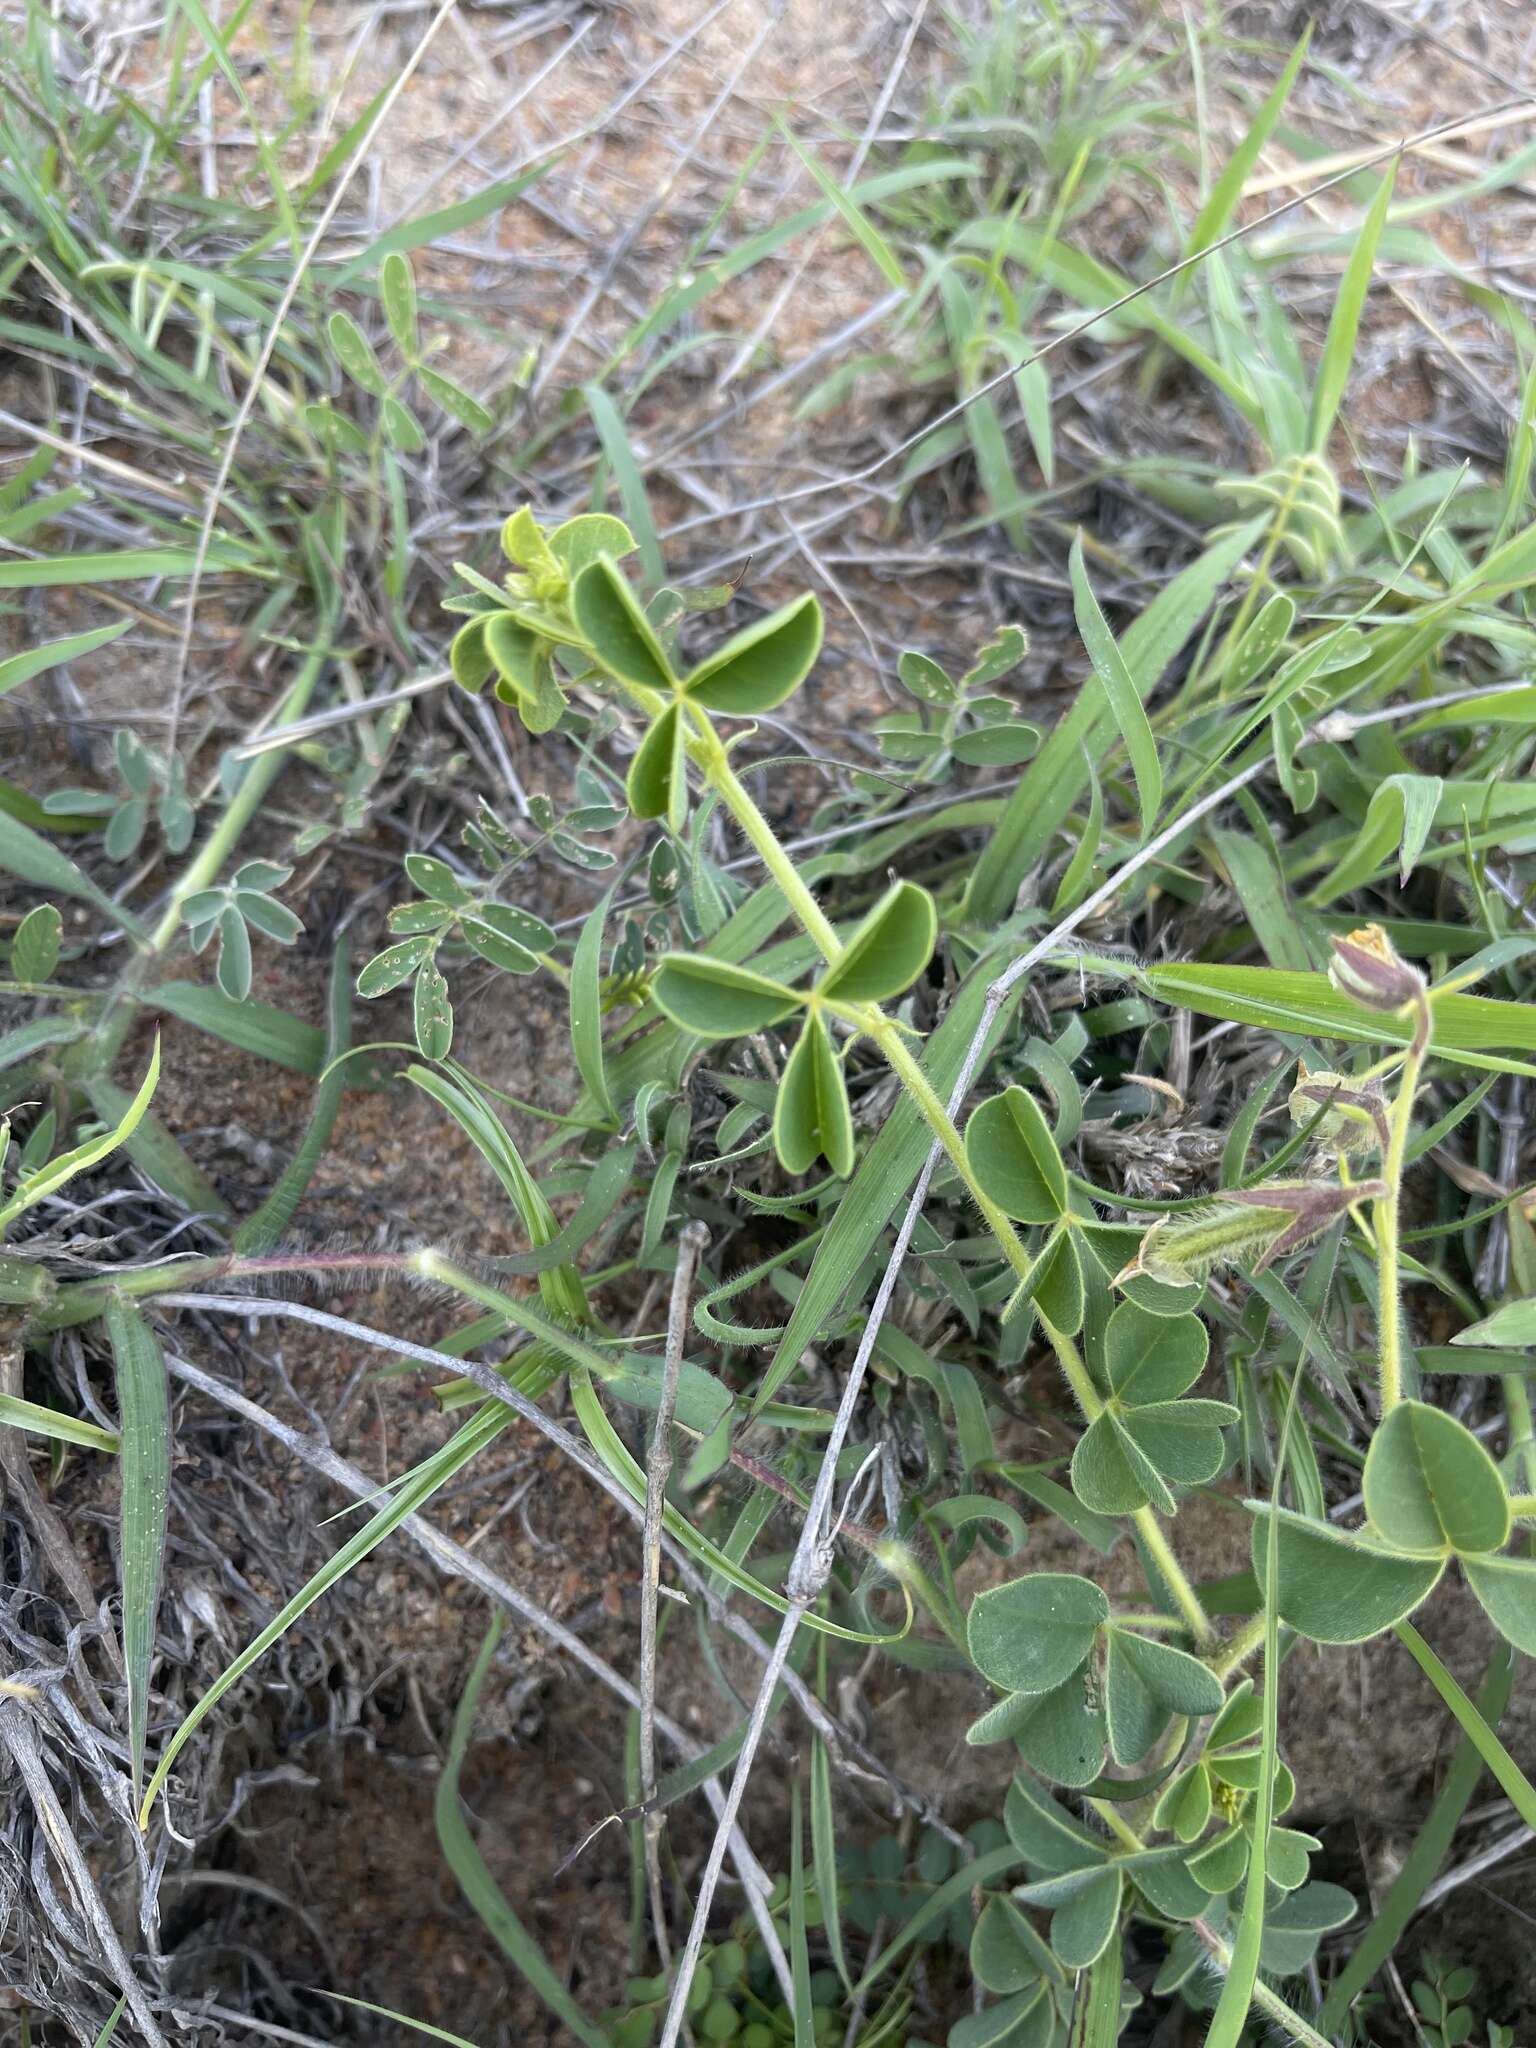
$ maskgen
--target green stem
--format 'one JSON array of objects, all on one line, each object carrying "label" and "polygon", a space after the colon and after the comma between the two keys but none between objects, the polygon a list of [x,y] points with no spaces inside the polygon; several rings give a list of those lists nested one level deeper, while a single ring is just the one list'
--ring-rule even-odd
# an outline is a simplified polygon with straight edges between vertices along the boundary
[{"label": "green stem", "polygon": [[1384,1194],[1374,1203],[1373,1220],[1378,1266],[1378,1330],[1380,1407],[1383,1417],[1400,1402],[1403,1393],[1402,1330],[1399,1271],[1401,1182],[1416,1092],[1431,1032],[1431,1017],[1427,998],[1420,997],[1413,1040],[1404,1061],[1399,1087],[1389,1121],[1389,1140],[1383,1163]]},{"label": "green stem", "polygon": [[1163,1579],[1196,1643],[1203,1647],[1212,1641],[1214,1634],[1213,1624],[1200,1602],[1197,1593],[1178,1562],[1170,1542],[1151,1507],[1144,1506],[1133,1514],[1132,1521]]},{"label": "green stem", "polygon": [[[1249,2001],[1280,2027],[1288,2038],[1304,2048],[1334,2048],[1332,2043],[1259,1978],[1254,1981]],[[1231,1947],[1203,1920],[1197,1919],[1192,1924],[1195,1932],[1223,1973],[1230,1968],[1233,1960]]]},{"label": "green stem", "polygon": [[1223,1682],[1235,1673],[1264,1642],[1266,1631],[1266,1618],[1262,1613],[1248,1621],[1238,1635],[1211,1660],[1213,1671]]},{"label": "green stem", "polygon": [[1536,1502],[1536,1422],[1533,1417],[1529,1388],[1523,1376],[1518,1374],[1507,1374],[1501,1379],[1509,1427],[1508,1469],[1522,1476],[1530,1493],[1522,1497]]},{"label": "green stem", "polygon": [[1509,1504],[1512,1514],[1518,1519],[1536,1519],[1536,1494],[1512,1494]]},{"label": "green stem", "polygon": [[[872,1040],[919,1109],[981,1213],[1011,1268],[1024,1281],[1031,1276],[1035,1263],[1011,1219],[984,1191],[972,1169],[961,1134],[895,1022],[871,1003],[849,1013]],[[800,922],[830,964],[844,952],[835,931],[768,822],[732,769],[723,745],[702,713],[695,713],[702,731],[696,750],[707,778],[752,844]],[[1213,1627],[1150,1506],[1136,1512],[1133,1521],[1197,1643],[1210,1641]],[[1040,1323],[1086,1420],[1092,1423],[1104,1406],[1074,1342],[1040,1314]]]},{"label": "green stem", "polygon": [[842,957],[843,948],[833,927],[769,823],[730,764],[726,749],[701,712],[694,711],[704,729],[698,747],[707,783],[715,789],[758,854],[797,918],[830,964]]}]

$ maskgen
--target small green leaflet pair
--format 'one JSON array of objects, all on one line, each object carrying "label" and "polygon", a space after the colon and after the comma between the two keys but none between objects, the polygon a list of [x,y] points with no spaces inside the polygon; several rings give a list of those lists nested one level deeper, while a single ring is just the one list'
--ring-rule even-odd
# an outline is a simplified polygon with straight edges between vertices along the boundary
[{"label": "small green leaflet pair", "polygon": [[698,730],[708,730],[707,712],[748,718],[776,709],[802,684],[820,652],[823,630],[822,610],[815,596],[806,593],[733,636],[685,676],[679,678],[657,632],[610,556],[593,561],[573,582],[570,611],[587,650],[607,673],[639,694],[654,716],[628,771],[627,792],[631,809],[640,819],[663,818],[675,834],[684,828],[687,806],[685,750],[691,718]]},{"label": "small green leaflet pair", "polygon": [[1536,1655],[1536,1559],[1499,1556],[1514,1526],[1510,1500],[1497,1466],[1474,1434],[1455,1418],[1418,1400],[1401,1400],[1391,1409],[1375,1433],[1365,1464],[1363,1486],[1367,1528],[1346,1532],[1255,1500],[1255,1555],[1261,1555],[1268,1514],[1278,1515],[1278,1609],[1283,1621],[1316,1642],[1345,1643],[1364,1641],[1403,1620],[1429,1595],[1453,1557],[1498,1632],[1526,1655]]},{"label": "small green leaflet pair", "polygon": [[498,695],[515,705],[529,730],[542,733],[558,723],[567,701],[554,664],[562,649],[573,670],[592,663],[635,695],[652,718],[626,778],[630,807],[639,818],[664,818],[675,833],[683,830],[687,806],[685,747],[691,718],[705,732],[708,712],[746,718],[773,710],[798,688],[819,655],[824,624],[816,597],[806,594],[738,633],[685,675],[679,675],[655,621],[673,609],[671,593],[659,592],[648,614],[616,564],[637,545],[623,522],[604,514],[579,515],[545,536],[526,506],[507,521],[502,538],[503,551],[517,568],[501,588],[460,564],[472,594],[451,601],[452,608],[474,612],[452,643],[449,663],[460,686],[478,692],[494,675]]},{"label": "small green leaflet pair", "polygon": [[769,1028],[804,1010],[802,1030],[784,1071],[776,1101],[773,1135],[776,1152],[787,1173],[804,1174],[822,1156],[840,1179],[852,1173],[855,1159],[854,1129],[842,1067],[827,1021],[829,1013],[858,1028],[869,1028],[868,1007],[900,995],[919,977],[931,958],[938,926],[932,896],[913,883],[895,884],[859,924],[841,954],[808,989],[797,989],[741,966],[702,955],[670,953],[659,961],[650,989],[659,1009],[677,1025],[704,1038],[736,1038]]},{"label": "small green leaflet pair", "polygon": [[1039,728],[1018,719],[1013,701],[991,693],[987,687],[1017,667],[1028,651],[1028,637],[1018,625],[1005,625],[980,651],[970,669],[956,683],[933,657],[910,649],[899,658],[898,674],[903,687],[926,708],[919,713],[895,712],[881,718],[872,729],[884,755],[915,772],[921,782],[941,780],[952,763],[1002,768],[1020,766],[1038,751],[1041,735]]}]

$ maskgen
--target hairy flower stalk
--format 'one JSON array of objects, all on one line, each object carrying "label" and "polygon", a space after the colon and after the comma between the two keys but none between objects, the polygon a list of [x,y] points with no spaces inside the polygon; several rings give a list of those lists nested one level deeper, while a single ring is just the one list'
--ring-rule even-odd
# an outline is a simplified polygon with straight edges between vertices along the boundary
[{"label": "hairy flower stalk", "polygon": [[1400,1214],[1401,1182],[1416,1093],[1432,1032],[1432,1005],[1423,973],[1400,957],[1382,927],[1373,924],[1332,941],[1330,977],[1334,987],[1368,1009],[1412,1021],[1412,1033],[1387,1122],[1380,1191],[1375,1200],[1372,1218],[1378,1273],[1378,1381],[1380,1405],[1384,1416],[1401,1400],[1403,1391],[1403,1346],[1400,1289]]}]

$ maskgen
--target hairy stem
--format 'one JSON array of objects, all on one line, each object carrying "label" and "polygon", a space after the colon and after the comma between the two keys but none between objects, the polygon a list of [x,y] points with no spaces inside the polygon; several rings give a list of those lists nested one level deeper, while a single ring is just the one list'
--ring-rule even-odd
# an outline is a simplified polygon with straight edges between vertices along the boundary
[{"label": "hairy stem", "polygon": [[[1035,1263],[1012,1220],[983,1190],[972,1169],[961,1133],[896,1024],[876,1004],[860,1005],[855,1019],[873,1041],[918,1108],[981,1213],[1010,1267],[1024,1281],[1031,1276]],[[769,824],[731,767],[722,744],[710,729],[703,745],[707,778],[761,857],[799,921],[830,963],[840,959],[843,949],[835,931]],[[1213,1628],[1152,1509],[1146,1506],[1132,1517],[1142,1540],[1198,1644],[1210,1641]],[[1074,1342],[1040,1314],[1041,1326],[1086,1420],[1092,1422],[1104,1406]]]},{"label": "hairy stem", "polygon": [[1416,1013],[1414,1035],[1406,1056],[1389,1123],[1389,1141],[1383,1163],[1382,1177],[1386,1192],[1374,1203],[1373,1224],[1378,1256],[1378,1378],[1381,1413],[1385,1416],[1402,1399],[1403,1381],[1400,1287],[1400,1213],[1401,1183],[1416,1091],[1430,1037],[1431,1015],[1427,998],[1421,997]]}]

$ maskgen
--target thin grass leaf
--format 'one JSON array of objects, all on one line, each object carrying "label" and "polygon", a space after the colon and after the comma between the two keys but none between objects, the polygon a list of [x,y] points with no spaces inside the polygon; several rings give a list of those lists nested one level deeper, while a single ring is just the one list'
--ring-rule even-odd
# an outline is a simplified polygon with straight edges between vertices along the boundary
[{"label": "thin grass leaf", "polygon": [[140,1124],[158,1083],[160,1050],[157,1034],[146,1076],[115,1127],[55,1158],[31,1176],[0,1209],[0,1232],[17,1217],[125,1144]]},{"label": "thin grass leaf", "polygon": [[38,674],[76,659],[121,637],[133,622],[126,620],[104,627],[80,633],[20,652],[0,662],[0,696],[14,689]]},{"label": "thin grass leaf", "polygon": [[1394,1630],[1449,1709],[1522,1820],[1530,1827],[1536,1828],[1536,1790],[1475,1705],[1418,1631],[1405,1619],[1394,1624]]},{"label": "thin grass leaf", "polygon": [[[757,1416],[799,1366],[804,1353],[852,1283],[889,1220],[916,1180],[932,1138],[917,1106],[904,1094],[892,1109],[873,1144],[869,1147],[832,1218],[752,1404]],[[983,961],[974,968],[924,1048],[923,1069],[936,1094],[945,1099],[959,1072],[984,1007],[990,970]],[[1018,997],[1016,991],[995,1021],[983,1052],[983,1060],[995,1045]]]},{"label": "thin grass leaf", "polygon": [[612,895],[611,889],[594,908],[584,923],[573,954],[569,990],[570,1031],[574,1061],[591,1100],[603,1118],[612,1125],[618,1120],[607,1078],[602,1023],[601,973],[604,926]]},{"label": "thin grass leaf", "polygon": [[793,2012],[794,2048],[816,2048],[807,1929],[805,1867],[803,1849],[803,1797],[801,1783],[796,1779],[792,1785],[791,1804],[789,1956],[794,1988]]},{"label": "thin grass leaf", "polygon": [[[683,281],[664,294],[624,338],[613,360],[621,361],[653,337],[673,326],[715,291],[828,220],[834,211],[831,200],[822,200],[754,234],[722,254],[691,266]],[[955,156],[902,165],[859,181],[845,190],[843,197],[853,206],[866,206],[926,186],[955,181],[973,182],[980,174],[978,164],[968,157]]]},{"label": "thin grass leaf", "polygon": [[108,2044],[114,2039],[118,2024],[128,2004],[128,1994],[124,1993],[120,1996],[116,2005],[96,2038],[94,2048],[108,2048]]},{"label": "thin grass leaf", "polygon": [[326,1062],[303,1141],[266,1199],[235,1232],[232,1242],[235,1251],[249,1256],[270,1252],[289,1231],[295,1213],[325,1151],[345,1089],[347,1068],[344,1058],[351,1046],[350,942],[345,933],[338,938],[332,957],[327,1008]]},{"label": "thin grass leaf", "polygon": [[853,1994],[853,1982],[847,1961],[842,1932],[842,1918],[836,1854],[836,1829],[832,1798],[831,1767],[826,1745],[819,1734],[813,1734],[810,1779],[812,1848],[816,1888],[828,1951],[850,1999]]},{"label": "thin grass leaf", "polygon": [[[1204,1015],[1254,1025],[1267,1030],[1382,1044],[1408,1044],[1411,1025],[1389,1014],[1366,1011],[1334,989],[1326,974],[1208,963],[1149,965],[1141,976],[1157,1000]],[[1493,1056],[1492,1048],[1507,1047],[1536,1054],[1536,1006],[1460,994],[1435,996],[1432,1053],[1458,1064],[1513,1073],[1536,1074],[1527,1063]]]},{"label": "thin grass leaf", "polygon": [[504,1895],[481,1854],[465,1821],[460,1800],[460,1780],[480,1698],[504,1628],[504,1617],[498,1612],[490,1624],[456,1710],[449,1745],[434,1797],[434,1819],[440,1847],[465,1897],[496,1943],[558,2019],[587,2048],[611,2048],[606,2034],[586,2017]]},{"label": "thin grass leaf", "polygon": [[654,591],[666,582],[666,569],[643,477],[622,417],[609,394],[599,384],[588,384],[581,388],[613,477],[626,520],[635,535],[646,585]]},{"label": "thin grass leaf", "polygon": [[1355,240],[1339,288],[1314,383],[1308,427],[1308,444],[1315,454],[1324,454],[1345,392],[1383,228],[1385,224],[1396,175],[1396,159],[1384,175]]},{"label": "thin grass leaf", "polygon": [[119,1297],[110,1302],[104,1319],[113,1354],[120,1425],[120,1551],[123,1650],[128,1696],[130,1763],[135,1799],[142,1786],[157,1614],[164,1566],[171,1459],[171,1425],[167,1374],[157,1341],[136,1305]]},{"label": "thin grass leaf", "polygon": [[[194,549],[165,547],[95,553],[78,553],[0,561],[0,591],[81,586],[164,577],[185,578],[193,575],[197,559]],[[211,549],[206,566],[209,572],[231,571],[267,575],[273,572],[258,566],[256,558],[223,539]]]},{"label": "thin grass leaf", "polygon": [[458,234],[508,206],[552,170],[559,159],[553,158],[451,205],[394,225],[341,265],[332,281],[338,290],[352,285],[357,280],[372,277],[386,256],[395,253],[407,254]]},{"label": "thin grass leaf", "polygon": [[244,1051],[301,1074],[318,1077],[327,1059],[325,1033],[284,1011],[252,997],[238,1002],[213,985],[178,981],[159,984],[147,991],[143,1000]]},{"label": "thin grass leaf", "polygon": [[[29,825],[0,807],[0,870],[35,888],[89,902],[113,923],[136,937],[144,937],[144,928],[138,919],[104,893],[78,866]],[[61,822],[45,815],[49,829]],[[88,821],[98,827],[99,820]]]},{"label": "thin grass leaf", "polygon": [[[140,1808],[140,1827],[147,1827],[149,1813],[180,1752],[220,1700],[291,1626],[357,1563],[372,1552],[409,1515],[425,1505],[438,1490],[478,1455],[507,1425],[512,1412],[498,1404],[488,1404],[458,1430],[441,1451],[426,1459],[411,1477],[369,1521],[317,1571],[225,1669],[189,1711],[167,1745],[147,1785]],[[536,1375],[521,1371],[509,1382],[532,1397],[545,1390],[554,1374],[550,1370]]]},{"label": "thin grass leaf", "polygon": [[891,246],[856,200],[836,180],[813,152],[804,145],[782,119],[777,119],[775,125],[841,217],[852,235],[888,284],[902,290],[909,290],[909,282]]},{"label": "thin grass leaf", "polygon": [[120,1448],[120,1436],[94,1424],[18,1397],[0,1394],[0,1424],[21,1429],[56,1441],[67,1442],[116,1455]]},{"label": "thin grass leaf", "polygon": [[[1214,184],[1192,227],[1185,246],[1185,257],[1196,256],[1225,234],[1246,183],[1286,105],[1309,46],[1313,24],[1308,22],[1275,86],[1264,101]],[[1174,281],[1171,297],[1176,304],[1188,273]]]},{"label": "thin grass leaf", "polygon": [[[1261,1739],[1258,1783],[1253,1796],[1253,1814],[1242,1911],[1220,1997],[1206,2037],[1205,2048],[1236,2048],[1246,2032],[1259,1971],[1266,1912],[1266,1880],[1278,1758],[1278,1703],[1280,1668],[1278,1633],[1279,1515],[1271,1512],[1268,1521],[1262,1594],[1265,1620]],[[1299,1370],[1292,1381],[1289,1403],[1276,1458],[1271,1505],[1278,1510],[1301,1383]]]},{"label": "thin grass leaf", "polygon": [[1080,532],[1074,539],[1070,557],[1070,571],[1078,629],[1098,677],[1127,750],[1138,792],[1143,838],[1150,837],[1161,805],[1163,780],[1157,748],[1143,703],[1125,658],[1113,636],[1088,582]]},{"label": "thin grass leaf", "polygon": [[324,1994],[339,2003],[384,2017],[427,2037],[450,2044],[450,2048],[478,2048],[476,2044],[453,2032],[362,1999],[333,1991]]},{"label": "thin grass leaf", "polygon": [[[1023,879],[1035,867],[1086,788],[1093,769],[1101,764],[1114,732],[1113,719],[1099,692],[1083,690],[1027,768],[975,865],[964,902],[967,921],[985,931],[1010,914]],[[1165,586],[1123,636],[1120,648],[1144,702],[1263,530],[1264,521],[1254,519],[1220,538]]]},{"label": "thin grass leaf", "polygon": [[[122,1148],[133,1164],[189,1214],[221,1221],[228,1217],[228,1208],[222,1197],[161,1120],[150,1110],[144,1112]],[[84,1088],[97,1117],[106,1121],[121,1120],[131,1107],[128,1092],[103,1074],[88,1077]]]}]

